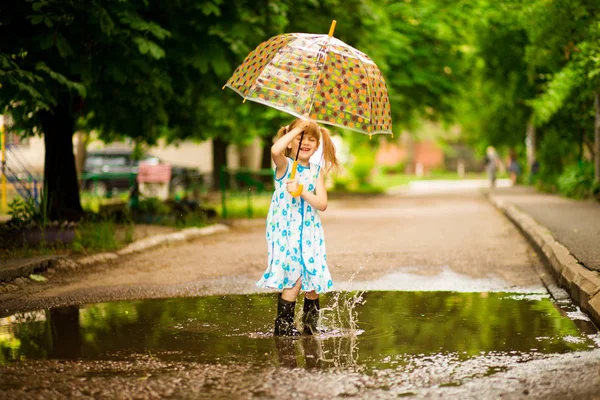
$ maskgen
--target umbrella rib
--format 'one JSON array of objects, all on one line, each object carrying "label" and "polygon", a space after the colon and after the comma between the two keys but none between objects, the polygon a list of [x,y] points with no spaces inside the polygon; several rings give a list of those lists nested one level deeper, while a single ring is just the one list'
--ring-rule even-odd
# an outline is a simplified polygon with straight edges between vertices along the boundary
[{"label": "umbrella rib", "polygon": [[[327,60],[327,52],[324,52],[323,59],[323,66],[319,71],[315,80],[313,83],[313,89],[310,104],[308,110],[309,116],[311,110],[314,103],[314,99],[316,95],[317,87],[317,83],[320,81],[322,74],[324,68]],[[321,48],[321,50],[322,50],[328,47],[331,39],[333,37],[329,36],[326,39],[326,41]]]},{"label": "umbrella rib", "polygon": [[[282,49],[288,45],[291,40],[280,46],[274,54],[270,61],[266,62],[264,66],[262,67],[260,71],[256,76],[259,77],[265,69],[270,63],[271,60],[272,60],[279,54]],[[246,96],[256,87],[256,80],[248,89],[244,94],[243,97],[245,99],[250,99]],[[292,36],[295,34],[283,34],[280,36]]]},{"label": "umbrella rib", "polygon": [[[362,57],[358,54],[357,54],[355,49],[351,47],[349,47],[349,51],[350,49],[354,54],[358,61],[363,67],[367,76],[366,82],[367,80],[368,95],[370,100],[369,103],[369,121],[370,123],[368,125],[371,130],[375,130],[372,128],[374,128],[372,122],[373,119],[372,106],[374,99],[372,95],[371,82],[371,80],[369,76],[369,72],[361,58]],[[371,135],[374,132],[370,132]]]}]

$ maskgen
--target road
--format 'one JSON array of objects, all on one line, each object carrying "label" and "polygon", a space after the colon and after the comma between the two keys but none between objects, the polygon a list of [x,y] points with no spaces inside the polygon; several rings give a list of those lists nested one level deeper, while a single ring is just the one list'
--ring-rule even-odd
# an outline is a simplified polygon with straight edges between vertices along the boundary
[{"label": "road", "polygon": [[[419,191],[389,196],[333,200],[322,215],[327,241],[329,266],[338,292],[324,296],[324,322],[330,330],[320,338],[281,344],[269,335],[274,311],[272,295],[257,290],[254,284],[265,267],[266,252],[263,221],[235,225],[231,231],[179,245],[151,250],[108,264],[82,270],[67,264],[45,274],[49,281],[24,285],[18,290],[0,295],[0,312],[8,322],[0,328],[0,336],[21,340],[21,347],[12,351],[27,356],[27,361],[14,363],[8,355],[0,369],[0,386],[8,398],[98,397],[149,398],[172,396],[179,398],[267,398],[294,393],[299,397],[324,398],[356,396],[360,398],[389,398],[393,397],[438,398],[453,396],[464,398],[594,398],[600,391],[600,358],[598,333],[551,282],[540,260],[516,228],[475,189],[433,192]],[[38,318],[37,328],[52,333],[65,328],[70,315],[75,321],[74,330],[82,331],[64,353],[57,352],[58,340],[39,339],[47,352],[24,351],[28,336],[19,338],[18,319]],[[39,310],[57,307],[54,313]],[[551,288],[552,298],[541,278]],[[94,314],[95,325],[87,319]]]}]

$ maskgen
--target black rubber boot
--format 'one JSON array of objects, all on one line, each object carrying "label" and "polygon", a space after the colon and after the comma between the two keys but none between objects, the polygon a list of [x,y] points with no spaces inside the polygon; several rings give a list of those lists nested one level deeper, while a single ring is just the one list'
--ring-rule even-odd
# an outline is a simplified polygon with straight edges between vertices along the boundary
[{"label": "black rubber boot", "polygon": [[304,300],[302,321],[304,325],[303,333],[307,335],[311,335],[319,333],[317,329],[318,322],[319,318],[319,313],[320,307],[318,298],[313,300],[311,300],[305,297]]},{"label": "black rubber boot", "polygon": [[277,317],[275,321],[274,336],[299,336],[300,332],[296,328],[294,325],[294,321],[295,307],[296,302],[290,302],[283,299],[280,293],[278,298]]}]

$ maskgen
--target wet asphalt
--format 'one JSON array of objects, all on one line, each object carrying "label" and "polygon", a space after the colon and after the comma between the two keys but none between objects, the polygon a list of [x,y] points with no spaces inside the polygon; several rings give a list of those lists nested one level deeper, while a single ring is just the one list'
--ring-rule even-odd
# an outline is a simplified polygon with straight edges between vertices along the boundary
[{"label": "wet asphalt", "polygon": [[[459,193],[413,194],[332,201],[323,216],[331,270],[337,292],[324,296],[323,303],[332,305],[323,315],[327,331],[319,337],[280,342],[269,334],[275,294],[257,290],[254,283],[264,268],[266,252],[262,221],[237,225],[229,232],[170,247],[155,249],[108,264],[82,269],[69,262],[45,274],[48,282],[17,282],[0,297],[0,350],[0,388],[3,398],[345,398],[593,398],[600,393],[600,341],[593,325],[555,287],[548,293],[548,277],[540,260],[514,226],[476,190]],[[351,299],[361,295],[365,303],[332,303],[336,296]],[[249,312],[248,298],[257,310]]]}]

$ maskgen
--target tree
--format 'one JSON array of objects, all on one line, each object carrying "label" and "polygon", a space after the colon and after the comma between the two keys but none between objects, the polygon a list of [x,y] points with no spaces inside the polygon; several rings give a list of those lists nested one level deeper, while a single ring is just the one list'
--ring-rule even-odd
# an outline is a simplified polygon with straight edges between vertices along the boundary
[{"label": "tree", "polygon": [[137,2],[111,2],[74,0],[64,1],[30,1],[10,2],[2,6],[3,22],[0,26],[2,71],[2,91],[0,95],[0,107],[15,117],[17,126],[31,133],[43,133],[46,147],[44,182],[49,218],[77,220],[82,216],[73,152],[72,137],[79,117],[91,114],[90,124],[108,133],[123,133],[135,137],[139,135],[155,137],[157,126],[166,122],[165,101],[171,93],[167,76],[155,67],[155,61],[164,57],[164,50],[157,44],[169,36],[169,32],[143,18],[144,4]]},{"label": "tree", "polygon": [[491,3],[481,1],[474,4],[469,17],[464,19],[465,36],[467,40],[465,44],[471,50],[465,79],[461,83],[460,95],[456,100],[456,120],[462,125],[463,131],[469,142],[477,146],[482,150],[489,145],[510,147],[519,149],[523,147],[524,139],[532,112],[527,102],[535,97],[537,80],[534,75],[528,74],[528,66],[525,60],[528,38],[520,20],[522,8],[512,5],[510,1]]},{"label": "tree", "polygon": [[77,220],[82,216],[71,140],[76,126],[85,116],[83,129],[98,129],[103,140],[127,136],[141,142],[153,143],[161,136],[172,138],[194,137],[202,139],[216,135],[227,136],[236,126],[235,113],[219,91],[237,56],[247,51],[250,45],[270,29],[279,29],[285,11],[284,2],[257,1],[252,3],[216,0],[195,1],[189,0],[155,2],[125,1],[113,2],[74,0],[28,0],[2,5],[3,22],[0,26],[0,75],[1,79],[0,108],[14,116],[18,127],[30,133],[44,134],[46,149],[44,180],[49,218]]}]

